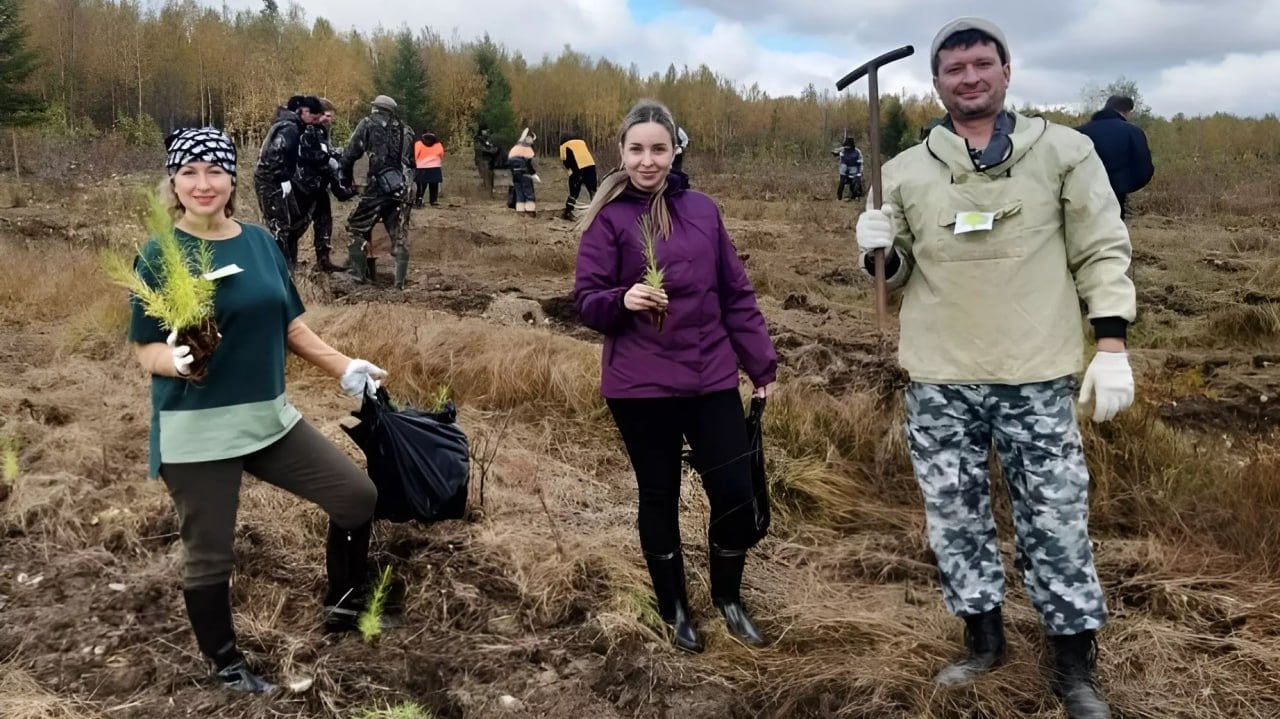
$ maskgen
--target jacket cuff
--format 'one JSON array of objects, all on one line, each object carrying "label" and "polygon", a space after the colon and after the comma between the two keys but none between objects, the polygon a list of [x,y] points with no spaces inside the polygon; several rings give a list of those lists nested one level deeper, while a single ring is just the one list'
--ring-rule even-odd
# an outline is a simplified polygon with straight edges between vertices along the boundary
[{"label": "jacket cuff", "polygon": [[1100,317],[1091,319],[1096,339],[1109,338],[1115,338],[1127,340],[1127,335],[1128,321],[1120,317],[1113,316],[1109,317]]},{"label": "jacket cuff", "polygon": [[[885,253],[885,274],[886,278],[893,277],[897,272],[901,265],[901,261],[894,248],[889,248]],[[864,270],[869,274],[874,275],[875,269],[875,258],[873,253],[866,253],[864,257]]]},{"label": "jacket cuff", "polygon": [[770,365],[762,374],[750,378],[754,387],[758,389],[776,381],[777,369],[776,361]]}]

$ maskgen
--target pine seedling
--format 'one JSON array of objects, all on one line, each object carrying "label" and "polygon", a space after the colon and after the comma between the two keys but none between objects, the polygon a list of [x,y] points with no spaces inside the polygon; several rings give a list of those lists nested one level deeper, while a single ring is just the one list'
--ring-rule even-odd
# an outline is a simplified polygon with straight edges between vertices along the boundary
[{"label": "pine seedling", "polygon": [[162,200],[153,193],[149,199],[150,206],[146,223],[148,232],[156,241],[159,251],[157,260],[146,267],[159,282],[154,289],[122,254],[111,251],[104,252],[104,265],[111,280],[138,296],[147,315],[156,319],[165,330],[174,331],[196,327],[213,314],[213,302],[216,286],[214,281],[205,279],[203,275],[212,271],[214,262],[211,245],[199,242],[193,252],[188,252],[177,239],[173,222]]},{"label": "pine seedling", "polygon": [[363,709],[354,719],[431,719],[432,715],[427,709],[414,702],[403,702],[393,706],[389,705],[385,708]]},{"label": "pine seedling", "polygon": [[[646,265],[643,281],[646,286],[659,291],[664,290],[664,272],[658,263],[656,255],[655,238],[656,234],[654,229],[652,216],[646,212],[640,219],[642,244]],[[666,314],[665,307],[653,310],[655,328],[660,332],[664,322]]]},{"label": "pine seedling", "polygon": [[381,636],[382,628],[382,618],[391,581],[391,567],[387,566],[383,569],[370,597],[369,602],[365,610],[358,618],[358,628],[365,642],[371,643]]},{"label": "pine seedling", "polygon": [[17,441],[10,437],[0,437],[0,479],[4,485],[11,486],[17,481],[20,470],[18,448]]},{"label": "pine seedling", "polygon": [[145,266],[158,283],[153,287],[124,255],[111,250],[104,251],[102,257],[104,269],[112,282],[127,289],[138,298],[146,315],[157,320],[162,328],[179,335],[178,343],[190,345],[194,358],[191,379],[202,378],[205,362],[217,345],[218,337],[214,316],[215,281],[203,277],[214,270],[213,250],[209,243],[199,242],[189,251],[177,238],[172,218],[160,197],[152,192],[150,196],[146,228],[157,244],[159,254]]},{"label": "pine seedling", "polygon": [[427,412],[433,414],[443,412],[451,398],[451,393],[448,385],[440,385],[432,395]]}]

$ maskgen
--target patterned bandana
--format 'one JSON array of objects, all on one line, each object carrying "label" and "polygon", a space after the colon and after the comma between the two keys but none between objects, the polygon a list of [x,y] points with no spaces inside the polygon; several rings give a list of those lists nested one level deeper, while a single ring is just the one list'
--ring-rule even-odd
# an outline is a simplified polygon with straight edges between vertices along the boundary
[{"label": "patterned bandana", "polygon": [[234,180],[236,176],[236,149],[234,143],[220,130],[210,127],[203,128],[189,128],[174,130],[165,140],[167,152],[166,169],[172,177],[182,166],[195,162],[206,162],[219,166],[230,174]]}]

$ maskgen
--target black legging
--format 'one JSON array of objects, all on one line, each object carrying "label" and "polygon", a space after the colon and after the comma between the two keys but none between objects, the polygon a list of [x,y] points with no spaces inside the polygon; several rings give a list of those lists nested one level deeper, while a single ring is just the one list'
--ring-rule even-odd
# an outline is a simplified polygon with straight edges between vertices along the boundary
[{"label": "black legging", "polygon": [[429,170],[420,168],[416,171],[415,176],[416,194],[415,203],[420,205],[425,191],[428,193],[429,204],[434,205],[437,203],[440,182],[429,181],[432,174]]},{"label": "black legging", "polygon": [[849,186],[850,198],[855,199],[862,197],[864,193],[863,185],[861,175],[851,176],[842,174],[839,178],[837,193],[838,200],[843,198],[844,187]]},{"label": "black legging", "polygon": [[641,548],[650,555],[666,555],[677,551],[680,545],[678,516],[683,442],[687,437],[710,502],[709,542],[722,549],[741,550],[752,544],[754,520],[749,448],[743,407],[736,388],[700,396],[607,400],[630,457],[638,485],[638,518]]}]

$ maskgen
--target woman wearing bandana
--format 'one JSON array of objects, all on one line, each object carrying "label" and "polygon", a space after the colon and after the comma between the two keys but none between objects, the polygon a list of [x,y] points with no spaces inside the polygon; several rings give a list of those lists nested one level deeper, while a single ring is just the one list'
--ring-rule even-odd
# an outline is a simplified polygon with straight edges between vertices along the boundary
[{"label": "woman wearing bandana", "polygon": [[[282,254],[265,228],[235,220],[236,150],[230,139],[214,128],[177,130],[166,139],[168,176],[160,188],[169,203],[179,241],[190,248],[205,242],[213,252],[214,268],[233,270],[218,280],[213,312],[222,337],[210,360],[206,377],[198,383],[189,381],[191,352],[143,311],[137,296],[133,297],[129,336],[141,365],[152,375],[149,477],[162,477],[175,504],[184,552],[184,598],[200,651],[214,662],[217,679],[231,689],[261,694],[275,688],[251,670],[236,644],[229,596],[235,520],[243,471],[315,503],[328,513],[326,627],[337,631],[353,628],[362,603],[370,529],[377,493],[371,479],[301,416],[285,395],[285,359],[289,350],[337,379],[346,393],[357,397],[387,373],[366,361],[347,357],[321,340],[300,318],[304,310]],[[148,284],[155,284],[160,266],[155,240],[142,247],[137,267]]]}]

